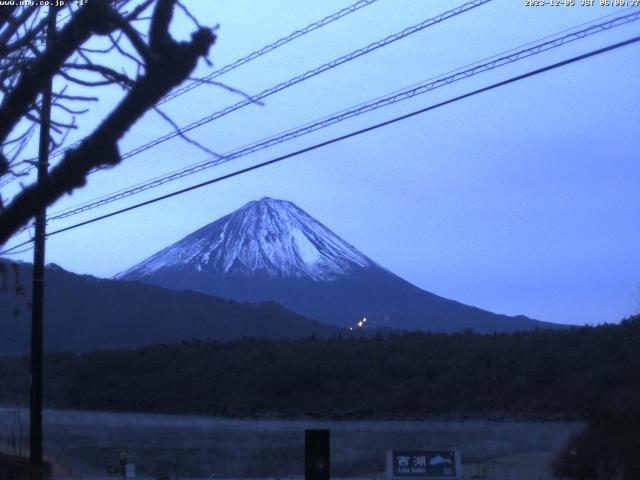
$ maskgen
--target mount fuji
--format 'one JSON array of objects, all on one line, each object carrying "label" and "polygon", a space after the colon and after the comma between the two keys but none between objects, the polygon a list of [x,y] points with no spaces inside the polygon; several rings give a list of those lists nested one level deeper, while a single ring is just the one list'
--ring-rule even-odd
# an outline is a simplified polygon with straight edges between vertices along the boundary
[{"label": "mount fuji", "polygon": [[432,294],[415,286],[382,267],[291,202],[266,198],[248,203],[239,209],[203,227],[116,276],[120,280],[136,280],[176,290],[192,290],[235,300],[252,302],[275,301],[296,312],[325,323],[349,327],[365,316],[371,327],[448,332],[458,331],[469,328],[479,332],[510,331],[556,326],[521,316],[512,317],[493,313]]}]

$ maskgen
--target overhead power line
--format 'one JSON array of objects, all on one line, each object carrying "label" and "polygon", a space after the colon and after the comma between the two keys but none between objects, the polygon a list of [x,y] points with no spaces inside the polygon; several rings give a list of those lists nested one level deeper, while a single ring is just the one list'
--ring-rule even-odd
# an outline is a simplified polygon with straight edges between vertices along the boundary
[{"label": "overhead power line", "polygon": [[[486,92],[562,67],[599,55],[639,42],[640,42],[640,35],[620,42],[537,69],[510,78],[472,91],[380,123],[322,142],[234,172],[211,179],[143,202],[50,232],[47,236],[52,236],[112,217],[213,184],[256,170],[269,166],[314,150],[352,138],[399,122]],[[6,254],[33,241],[29,240],[1,252],[0,256]]]},{"label": "overhead power line", "polygon": [[261,101],[268,97],[332,69],[393,43],[406,37],[485,4],[493,0],[474,0],[423,21],[415,25],[406,28],[401,31],[344,55],[333,60],[262,91],[257,94],[204,117],[185,126],[164,135],[133,149],[121,155],[122,160],[132,157],[169,140],[182,135],[251,104]]},{"label": "overhead power line", "polygon": [[162,104],[196,88],[201,85],[205,84],[209,81],[264,55],[269,52],[330,23],[373,3],[378,0],[360,0],[352,5],[341,10],[318,21],[314,22],[299,30],[297,30],[286,36],[279,39],[274,42],[259,49],[207,75],[168,94],[159,101],[158,105]]},{"label": "overhead power line", "polygon": [[[228,64],[193,82],[166,95],[157,102],[156,106],[160,105],[200,86],[218,77],[266,54],[290,42],[306,35],[329,24],[378,1],[379,0],[359,0],[353,4],[291,33],[251,53]],[[73,144],[58,150],[51,153],[50,157],[55,158],[65,153],[68,149],[73,148],[79,145],[82,141],[78,141]],[[14,181],[16,177],[10,177],[0,182],[0,188]],[[19,172],[18,176],[22,176],[27,174],[35,167],[31,165]],[[60,22],[73,14],[69,14],[57,21]]]},{"label": "overhead power line", "polygon": [[[517,51],[544,41],[592,24],[619,14],[620,12],[614,12],[557,32],[509,49],[444,73],[404,88],[396,90],[386,95],[377,97],[367,102],[363,102],[335,113],[293,128],[264,139],[252,142],[240,148],[219,156],[211,157],[193,164],[146,180],[77,204],[54,212],[55,215],[77,209],[104,200],[116,200],[127,197],[131,194],[139,193],[137,188],[147,186],[151,188],[158,186],[155,182],[159,181],[164,185],[166,179],[172,180],[175,175],[182,177],[217,165],[219,159],[223,164],[229,155],[233,152],[276,139],[314,124],[331,118],[394,95],[402,93],[431,81],[459,72]],[[621,12],[635,10],[631,7],[622,10]],[[627,16],[615,18],[614,23],[618,20]],[[119,198],[113,198],[116,194]],[[638,20],[633,18],[629,21]],[[596,27],[605,25],[601,24]]]},{"label": "overhead power line", "polygon": [[[493,0],[474,0],[460,6],[398,32],[383,39],[370,44],[315,68],[269,88],[255,95],[238,102],[225,108],[137,147],[121,155],[122,160],[129,158],[160,144],[177,137],[244,107],[258,102],[272,95],[288,88],[371,52],[413,34],[484,4]],[[77,145],[81,142],[75,144],[51,154],[51,159],[62,155],[69,149]],[[16,179],[14,178],[0,182],[0,188]],[[20,176],[30,171],[32,167],[28,167],[19,173]],[[94,172],[102,169],[98,168]]]},{"label": "overhead power line", "polygon": [[215,157],[188,167],[108,195],[50,215],[49,221],[61,220],[105,205],[199,172],[272,146],[291,140],[349,119],[429,92],[433,90],[493,69],[536,55],[572,42],[640,19],[640,11],[632,14],[616,18],[567,35],[544,42],[535,43],[528,48],[519,50],[505,56],[493,57],[490,61],[483,63],[476,62],[472,67],[432,79],[324,118],[226,153],[221,157]]},{"label": "overhead power line", "polygon": [[[183,135],[193,130],[247,106],[253,104],[293,86],[358,58],[413,34],[452,18],[487,3],[493,0],[473,0],[450,10],[446,11],[437,16],[425,20],[386,37],[319,66],[269,88],[259,93],[206,116],[185,126],[175,130],[137,147],[121,155],[122,160],[132,157],[169,140]],[[68,149],[64,149],[52,154],[52,158],[62,155]],[[102,170],[104,168],[98,168],[89,173]],[[0,188],[5,184],[0,181]]]}]

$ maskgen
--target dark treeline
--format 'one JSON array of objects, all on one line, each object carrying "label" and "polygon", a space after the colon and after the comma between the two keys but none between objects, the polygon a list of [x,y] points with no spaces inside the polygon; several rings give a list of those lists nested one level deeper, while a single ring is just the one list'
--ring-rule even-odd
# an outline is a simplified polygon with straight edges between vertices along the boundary
[{"label": "dark treeline", "polygon": [[597,414],[592,415],[585,430],[573,436],[557,456],[553,463],[553,470],[556,476],[563,478],[590,479],[631,479],[635,480],[640,478],[640,462],[637,457],[640,450],[640,405],[634,405],[629,409],[617,411],[601,411]]},{"label": "dark treeline", "polygon": [[[27,479],[30,475],[30,462],[28,458],[24,457],[7,455],[7,454],[0,452],[0,480],[6,480]],[[43,467],[43,478],[47,479],[51,478],[51,464],[45,461]]]},{"label": "dark treeline", "polygon": [[[471,416],[525,418],[585,418],[604,412],[623,412],[640,405],[640,316],[619,324],[559,330],[542,330],[511,334],[477,335],[470,332],[452,335],[421,333],[388,334],[367,338],[346,338],[286,340],[245,339],[228,342],[205,342],[195,341],[147,347],[135,350],[93,352],[79,355],[62,353],[46,355],[45,402],[52,407],[234,416],[303,416],[344,418],[425,417],[436,416],[459,417]],[[0,403],[11,403],[28,398],[28,357],[0,357]]]}]

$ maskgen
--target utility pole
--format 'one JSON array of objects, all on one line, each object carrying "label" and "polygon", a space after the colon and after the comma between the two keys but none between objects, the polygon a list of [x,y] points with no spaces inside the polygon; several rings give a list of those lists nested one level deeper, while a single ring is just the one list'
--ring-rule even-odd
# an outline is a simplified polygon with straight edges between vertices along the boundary
[{"label": "utility pole", "polygon": [[[35,215],[34,260],[32,294],[31,368],[30,405],[30,452],[31,480],[43,480],[43,401],[42,397],[43,385],[43,312],[44,282],[46,209],[44,208]],[[37,183],[44,181],[48,173],[48,158],[50,138],[50,124],[52,93],[52,74],[42,92],[42,103],[40,123],[39,151],[37,169]],[[52,38],[56,27],[56,11],[54,7],[49,7],[46,41],[46,46],[50,47]]]}]

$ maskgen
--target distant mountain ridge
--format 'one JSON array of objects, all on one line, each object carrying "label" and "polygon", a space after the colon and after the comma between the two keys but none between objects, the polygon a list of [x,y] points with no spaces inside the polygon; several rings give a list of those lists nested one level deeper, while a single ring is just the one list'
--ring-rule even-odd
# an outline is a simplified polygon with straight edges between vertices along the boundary
[{"label": "distant mountain ridge", "polygon": [[136,280],[176,290],[192,290],[241,301],[274,301],[305,316],[330,324],[347,327],[364,316],[371,320],[370,325],[389,328],[452,332],[469,328],[481,332],[524,330],[539,327],[554,327],[558,325],[533,320],[523,316],[514,317],[497,314],[441,297],[417,287],[382,267],[291,202],[267,197],[247,203],[239,209],[201,228],[116,276],[123,280]]},{"label": "distant mountain ridge", "polygon": [[[88,275],[77,275],[51,263],[45,270],[45,350],[50,351],[67,351],[80,352],[101,349],[125,349],[160,343],[173,343],[185,340],[230,340],[245,337],[282,338],[325,337],[340,334],[341,330],[300,316],[274,303],[244,304],[194,292],[178,292],[140,283],[101,279]],[[30,347],[30,311],[32,264],[0,261],[6,267],[0,271],[3,284],[0,293],[0,355],[27,353]]]}]

